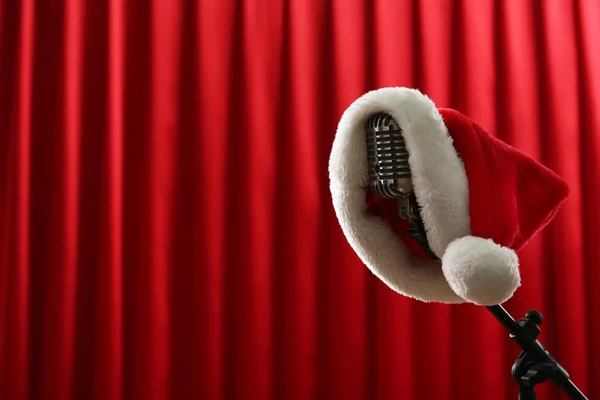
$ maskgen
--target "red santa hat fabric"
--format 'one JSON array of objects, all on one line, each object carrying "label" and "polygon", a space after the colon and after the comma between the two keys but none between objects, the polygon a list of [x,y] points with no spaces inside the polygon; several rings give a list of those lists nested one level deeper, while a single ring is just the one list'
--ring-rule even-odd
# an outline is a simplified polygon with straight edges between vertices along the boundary
[{"label": "red santa hat fabric", "polygon": [[[549,223],[568,195],[568,187],[556,174],[526,155],[493,137],[469,118],[454,110],[437,108],[429,98],[417,90],[406,88],[384,88],[367,93],[350,105],[340,120],[330,156],[330,187],[336,215],[350,244],[369,269],[395,291],[420,300],[450,303],[470,302],[482,305],[500,304],[511,297],[520,284],[518,253],[532,237]],[[441,260],[431,260],[421,256],[410,238],[404,233],[405,223],[394,214],[395,207],[388,200],[373,198],[368,191],[369,183],[364,132],[364,124],[371,115],[382,112],[390,114],[402,128],[409,156],[413,185],[430,247]]]}]

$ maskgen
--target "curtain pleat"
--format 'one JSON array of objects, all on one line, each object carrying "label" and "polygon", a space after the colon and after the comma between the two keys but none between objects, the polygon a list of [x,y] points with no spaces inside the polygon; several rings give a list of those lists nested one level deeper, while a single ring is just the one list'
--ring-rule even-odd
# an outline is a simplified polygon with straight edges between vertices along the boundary
[{"label": "curtain pleat", "polygon": [[[160,362],[160,355],[166,351],[166,338],[156,337],[160,330],[159,320],[166,329],[166,318],[164,306],[167,282],[156,282],[156,298],[150,285],[160,261],[151,258],[158,253],[165,252],[164,248],[153,249],[152,238],[160,234],[152,230],[157,224],[151,217],[151,205],[165,200],[163,196],[150,202],[148,198],[151,194],[151,171],[155,170],[152,163],[164,161],[152,159],[158,152],[151,146],[157,132],[152,130],[152,120],[159,117],[153,115],[153,93],[156,88],[152,79],[152,44],[156,36],[153,32],[152,21],[152,10],[150,2],[125,2],[124,7],[125,20],[124,121],[123,158],[127,163],[123,169],[123,282],[122,287],[123,333],[123,398],[136,399],[156,394],[165,396],[165,366],[156,365]],[[173,130],[160,121],[171,134]],[[149,311],[157,306],[156,315]],[[155,339],[157,343],[152,343],[149,338]],[[161,223],[166,216],[163,212]],[[165,81],[173,77],[164,77]]]},{"label": "curtain pleat", "polygon": [[[198,176],[192,186],[197,202],[188,204],[194,211],[194,225],[198,233],[190,243],[194,249],[198,262],[188,269],[191,278],[196,277],[188,294],[199,312],[192,317],[192,331],[188,327],[190,315],[181,313],[182,330],[190,332],[190,341],[181,343],[180,354],[191,366],[198,365],[196,370],[184,368],[189,380],[197,382],[199,393],[205,397],[219,399],[229,396],[235,374],[232,368],[235,342],[230,339],[234,331],[231,322],[236,320],[230,306],[236,303],[236,290],[232,287],[240,278],[235,275],[236,256],[241,255],[240,240],[233,228],[242,224],[245,218],[241,212],[246,203],[246,193],[239,190],[246,184],[244,175],[236,175],[234,167],[245,150],[244,141],[249,135],[236,133],[245,128],[242,103],[239,99],[243,89],[240,73],[241,53],[240,13],[236,0],[225,0],[218,2],[203,0],[198,3],[194,16],[197,20],[197,42],[192,48],[198,48],[197,69],[190,72],[197,82],[197,108],[190,111],[195,114],[199,112],[196,121],[198,132],[205,132],[200,135],[192,131],[197,157],[194,163]],[[249,268],[240,262],[239,274],[245,274]],[[190,358],[189,346],[196,350]],[[235,189],[235,196],[229,195]]]},{"label": "curtain pleat", "polygon": [[[418,87],[440,106],[457,108],[498,137],[556,171],[568,182],[572,193],[554,221],[520,253],[522,286],[505,306],[517,319],[531,308],[543,312],[541,340],[590,399],[599,396],[600,318],[599,294],[600,174],[600,5],[594,0],[523,2],[519,0],[154,0],[150,1],[0,0],[0,398],[5,399],[375,399],[516,399],[518,390],[509,372],[520,351],[489,313],[477,306],[421,303],[395,294],[367,270],[349,246],[335,217],[328,187],[328,158],[338,121],[349,104],[366,91],[387,86]],[[538,398],[565,398],[552,384],[537,387]]]},{"label": "curtain pleat", "polygon": [[[552,84],[545,87],[546,105],[544,126],[547,136],[543,147],[544,151],[543,158],[546,164],[570,182],[572,192],[556,222],[546,233],[548,248],[546,266],[550,267],[553,273],[549,274],[553,294],[550,298],[552,308],[563,318],[551,320],[548,326],[555,334],[550,344],[558,356],[564,355],[571,374],[581,376],[580,385],[588,387],[587,365],[588,350],[583,346],[570,346],[569,343],[587,343],[587,329],[564,329],[586,319],[585,292],[581,289],[586,277],[583,252],[577,248],[583,242],[582,229],[583,218],[573,218],[573,215],[582,215],[581,167],[580,162],[581,157],[578,136],[581,129],[579,118],[578,67],[580,57],[578,53],[575,30],[577,23],[574,17],[573,5],[568,3],[560,4],[556,3],[544,8],[541,12],[545,39],[543,43],[546,66],[546,75]],[[565,19],[563,23],[557,24],[557,18]],[[562,301],[568,296],[569,301]]]},{"label": "curtain pleat", "polygon": [[[600,215],[596,207],[600,199],[600,191],[595,183],[600,177],[599,153],[600,149],[600,136],[594,133],[600,131],[600,77],[596,74],[600,67],[600,53],[596,52],[597,40],[600,36],[600,25],[596,22],[600,16],[600,5],[594,2],[579,1],[574,9],[576,36],[578,52],[578,62],[579,120],[581,132],[579,136],[580,154],[582,213],[585,217],[582,222],[582,237],[586,243],[597,243],[600,238]],[[588,372],[588,382],[590,393],[600,393],[600,383],[597,378],[600,373],[600,368],[594,360],[600,350],[600,346],[594,338],[600,336],[600,319],[593,316],[600,315],[600,308],[595,298],[597,284],[600,280],[600,274],[595,266],[600,260],[600,252],[597,245],[585,245],[583,249],[584,275],[584,289],[586,312],[584,316],[588,343],[587,350],[587,364],[580,367]]]},{"label": "curtain pleat", "polygon": [[0,318],[1,328],[0,355],[1,390],[10,398],[26,398],[30,392],[30,348],[29,344],[30,322],[29,314],[30,298],[29,278],[31,273],[30,239],[31,165],[31,121],[34,27],[34,8],[33,1],[24,1],[20,4],[2,3],[2,56],[1,60],[2,76],[2,129],[3,158],[3,200],[2,218],[3,234],[3,248],[0,289],[1,287],[2,308]]}]

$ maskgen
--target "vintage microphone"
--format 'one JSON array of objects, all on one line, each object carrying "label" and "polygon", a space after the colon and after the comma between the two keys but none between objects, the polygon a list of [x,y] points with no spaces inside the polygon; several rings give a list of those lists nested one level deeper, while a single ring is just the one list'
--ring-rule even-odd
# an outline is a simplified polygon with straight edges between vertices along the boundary
[{"label": "vintage microphone", "polygon": [[[409,164],[409,153],[406,147],[401,127],[389,114],[381,113],[370,116],[366,122],[365,131],[370,187],[378,197],[396,200],[399,217],[411,223],[407,231],[432,259],[438,259],[428,244],[425,228],[420,216],[420,209],[413,189],[411,172]],[[586,396],[579,390],[571,380],[568,373],[542,345],[536,338],[541,331],[539,326],[542,322],[542,315],[534,310],[528,311],[525,317],[517,322],[500,304],[486,307],[509,333],[511,338],[519,345],[522,351],[512,367],[512,377],[520,387],[519,400],[532,400],[536,398],[535,385],[549,380],[562,389],[572,399],[587,400]]]}]

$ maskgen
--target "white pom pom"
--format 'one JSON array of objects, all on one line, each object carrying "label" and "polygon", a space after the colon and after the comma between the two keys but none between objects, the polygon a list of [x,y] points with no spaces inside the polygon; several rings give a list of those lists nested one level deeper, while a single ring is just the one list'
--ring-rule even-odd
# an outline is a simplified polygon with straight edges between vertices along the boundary
[{"label": "white pom pom", "polygon": [[512,249],[498,245],[491,240],[470,236],[466,236],[455,240],[449,244],[442,259],[442,266],[443,272],[449,284],[455,293],[466,300],[476,304],[485,306],[503,303],[511,297],[520,285],[519,261],[516,254]]}]

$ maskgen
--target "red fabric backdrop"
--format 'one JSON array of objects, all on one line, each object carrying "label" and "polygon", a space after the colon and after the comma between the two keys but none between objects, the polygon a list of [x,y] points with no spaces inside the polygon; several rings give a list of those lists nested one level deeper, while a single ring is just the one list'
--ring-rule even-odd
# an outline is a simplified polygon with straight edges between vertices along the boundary
[{"label": "red fabric backdrop", "polygon": [[[521,254],[523,286],[506,306],[516,317],[535,307],[546,316],[541,339],[592,399],[600,397],[600,208],[600,5],[599,1],[383,0],[139,0],[0,0],[0,399],[438,399],[517,399],[509,368],[519,351],[485,309],[467,305],[453,306],[418,303],[395,294],[369,273],[346,243],[334,215],[328,190],[327,162],[338,119],[349,103],[369,89],[395,84],[420,88],[442,106],[455,107],[501,138],[556,170],[572,187],[572,195],[554,222]],[[539,388],[539,399],[563,398],[551,384]]]}]

